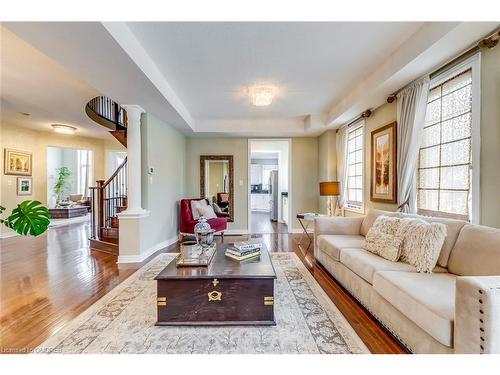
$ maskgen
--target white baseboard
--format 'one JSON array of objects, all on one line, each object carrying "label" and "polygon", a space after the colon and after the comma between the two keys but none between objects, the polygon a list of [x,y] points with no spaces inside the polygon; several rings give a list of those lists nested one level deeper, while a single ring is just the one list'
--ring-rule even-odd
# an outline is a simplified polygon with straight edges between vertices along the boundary
[{"label": "white baseboard", "polygon": [[179,237],[175,236],[165,241],[159,243],[148,249],[144,252],[139,255],[126,255],[118,256],[117,263],[139,263],[145,260],[153,254],[158,251],[177,242]]},{"label": "white baseboard", "polygon": [[12,237],[19,236],[19,234],[18,233],[10,229],[0,233],[0,239],[4,239]]},{"label": "white baseboard", "polygon": [[248,230],[246,229],[229,229],[231,230],[226,230],[224,231],[224,235],[244,235],[248,234]]}]

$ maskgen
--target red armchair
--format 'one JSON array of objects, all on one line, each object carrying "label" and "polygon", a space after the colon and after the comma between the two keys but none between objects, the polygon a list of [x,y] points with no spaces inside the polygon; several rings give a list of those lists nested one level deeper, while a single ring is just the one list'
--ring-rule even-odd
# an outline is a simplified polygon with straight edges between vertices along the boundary
[{"label": "red armchair", "polygon": [[[198,221],[193,219],[191,208],[191,200],[199,200],[202,198],[196,198],[194,199],[182,199],[180,205],[180,240],[182,241],[183,235],[194,235],[194,226]],[[227,228],[227,217],[218,217],[216,218],[208,219],[207,221],[210,225],[212,229],[214,229],[216,233],[220,232],[223,240],[224,236],[224,232]]]}]

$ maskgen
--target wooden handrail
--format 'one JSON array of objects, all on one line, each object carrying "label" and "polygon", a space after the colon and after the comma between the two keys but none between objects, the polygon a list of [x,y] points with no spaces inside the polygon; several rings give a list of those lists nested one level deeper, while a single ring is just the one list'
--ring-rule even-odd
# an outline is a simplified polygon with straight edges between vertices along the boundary
[{"label": "wooden handrail", "polygon": [[101,188],[104,188],[110,184],[110,183],[116,176],[125,166],[127,162],[127,157],[125,157],[124,161],[119,165],[115,172],[111,175],[107,181],[103,182],[103,184]]},{"label": "wooden handrail", "polygon": [[103,230],[111,227],[114,218],[116,218],[118,213],[122,211],[127,205],[127,170],[126,168],[127,158],[125,158],[108,180],[96,180],[96,186],[90,188],[91,196],[92,221],[91,224],[91,238],[98,239],[103,238]]}]

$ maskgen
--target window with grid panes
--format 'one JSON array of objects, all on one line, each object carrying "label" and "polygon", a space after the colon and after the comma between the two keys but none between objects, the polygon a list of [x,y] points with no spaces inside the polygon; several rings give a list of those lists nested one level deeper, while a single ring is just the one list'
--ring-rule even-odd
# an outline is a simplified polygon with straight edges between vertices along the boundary
[{"label": "window with grid panes", "polygon": [[417,173],[418,192],[417,197],[417,205],[419,213],[428,215],[454,217],[466,220],[471,220],[472,195],[471,191],[472,143],[472,71],[469,69],[432,88],[429,93],[423,139],[419,154],[419,163]]},{"label": "window with grid panes", "polygon": [[362,122],[351,126],[348,130],[346,151],[347,153],[347,174],[346,197],[346,208],[359,211],[363,210],[363,167],[364,145],[364,123]]}]

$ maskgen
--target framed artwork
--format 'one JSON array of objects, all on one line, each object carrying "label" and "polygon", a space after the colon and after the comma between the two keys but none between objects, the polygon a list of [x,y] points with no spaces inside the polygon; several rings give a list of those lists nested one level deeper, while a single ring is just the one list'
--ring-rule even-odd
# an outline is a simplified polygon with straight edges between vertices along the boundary
[{"label": "framed artwork", "polygon": [[31,195],[33,194],[32,185],[32,178],[30,177],[18,177],[17,180],[17,194],[18,196]]},{"label": "framed artwork", "polygon": [[371,172],[370,195],[370,200],[376,202],[397,203],[397,173],[396,164],[397,130],[396,121],[371,132]]},{"label": "framed artwork", "polygon": [[4,174],[9,175],[13,175],[32,176],[32,154],[29,152],[20,151],[7,148],[5,148],[4,157]]}]

